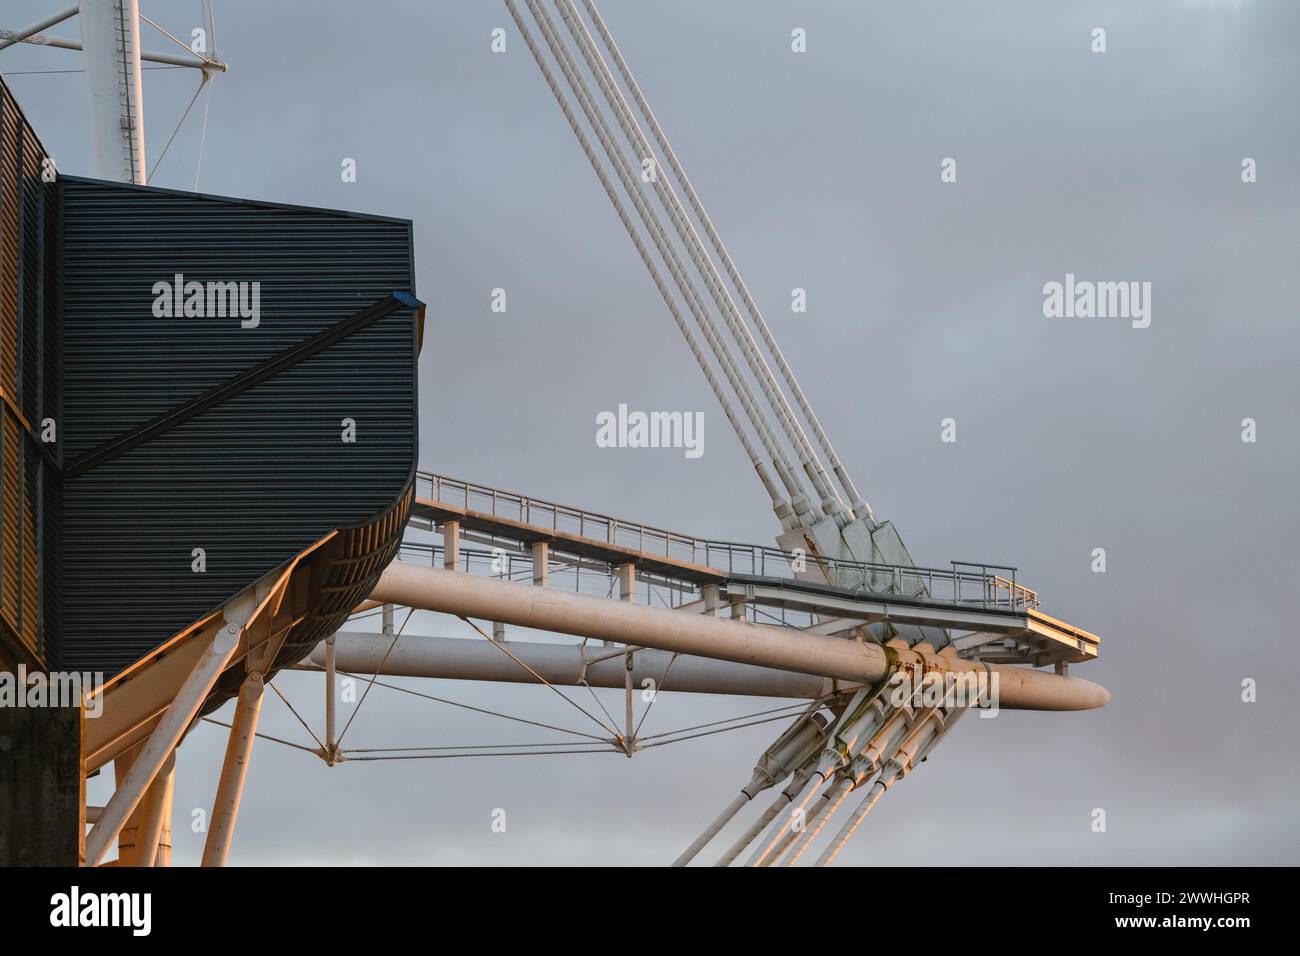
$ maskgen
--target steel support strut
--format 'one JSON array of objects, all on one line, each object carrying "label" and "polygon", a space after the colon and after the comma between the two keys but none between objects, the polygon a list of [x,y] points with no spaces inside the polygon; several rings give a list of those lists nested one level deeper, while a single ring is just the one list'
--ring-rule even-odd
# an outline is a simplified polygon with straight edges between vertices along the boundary
[{"label": "steel support strut", "polygon": [[214,635],[209,646],[200,658],[140,751],[138,757],[105,807],[86,840],[86,863],[91,866],[97,865],[129,817],[140,804],[147,790],[169,759],[219,677],[237,651],[243,630],[243,622],[227,621]]},{"label": "steel support strut", "polygon": [[246,678],[238,696],[227,745],[223,767],[217,790],[201,865],[207,867],[226,866],[256,731],[264,689],[263,676],[258,672],[252,672]]}]

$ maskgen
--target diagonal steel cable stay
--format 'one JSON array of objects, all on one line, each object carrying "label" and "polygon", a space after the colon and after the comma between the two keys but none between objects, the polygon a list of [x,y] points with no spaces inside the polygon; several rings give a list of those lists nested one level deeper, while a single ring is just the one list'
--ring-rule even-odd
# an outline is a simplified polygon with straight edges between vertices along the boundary
[{"label": "diagonal steel cable stay", "polygon": [[[319,750],[262,732],[255,732],[253,736],[286,746],[295,749],[303,751],[318,757],[320,756]],[[232,724],[209,717],[202,717],[201,721],[225,728],[228,730],[232,729]]]},{"label": "diagonal steel cable stay", "polygon": [[305,720],[273,682],[266,682],[266,686],[270,687],[271,689],[284,704],[301,725],[316,742],[322,752],[326,749],[324,743]]},{"label": "diagonal steel cable stay", "polygon": [[[786,437],[796,451],[802,467],[820,497],[822,507],[830,514],[843,511],[842,501],[828,483],[825,471],[803,432],[786,400],[707,251],[691,223],[668,177],[654,175],[652,183],[728,328],[733,334],[747,365],[775,414]],[[659,170],[662,166],[618,86],[572,0],[557,0],[556,4],[577,46],[627,138],[640,155],[653,161],[652,169]]]},{"label": "diagonal steel cable stay", "polygon": [[[594,3],[583,0],[595,32],[586,23],[573,0],[553,0],[571,41],[565,41],[542,0],[525,0],[542,41],[567,86],[567,97],[514,0],[505,3],[568,122],[689,343],[693,340],[667,292],[654,259],[649,254],[628,217],[605,170],[612,169],[684,302],[712,350],[714,358],[789,494],[795,514],[783,513],[784,500],[773,496],[784,530],[811,524],[824,514],[835,515],[841,524],[859,517],[870,520],[870,510],[858,493],[732,260]],[[599,163],[586,131],[577,120],[569,101],[576,101],[603,150],[606,162]],[[747,451],[752,448],[721,387],[713,389]],[[801,415],[831,463],[832,480],[799,420]],[[606,54],[614,62],[627,94],[607,63]],[[657,199],[668,225],[649,207]],[[764,347],[781,374],[779,380],[764,354]],[[701,353],[693,347],[701,366],[707,368]],[[749,320],[758,330],[757,339],[750,329]],[[695,269],[685,268],[683,256]]]},{"label": "diagonal steel cable stay", "polygon": [[871,518],[870,508],[858,492],[815,414],[786,359],[773,337],[769,327],[671,146],[664,132],[593,0],[584,0],[584,6],[633,99],[652,132],[699,221],[774,360],[798,406],[826,454],[833,471],[846,493],[856,516]]},{"label": "diagonal steel cable stay", "polygon": [[543,685],[550,689],[562,699],[587,717],[600,728],[608,732],[615,738],[620,738],[620,734],[613,727],[606,725],[596,717],[548,681],[533,668],[514,654],[502,644],[489,635],[467,618],[462,616],[461,620],[468,624],[482,636],[522,667],[533,676]]},{"label": "diagonal steel cable stay", "polygon": [[[633,224],[609,177],[567,101],[555,77],[513,0],[506,0],[507,7],[554,96],[657,288],[770,498],[784,526],[791,520],[791,505],[782,495],[751,439],[747,428],[740,423],[731,400],[705,356],[691,327],[686,321],[659,268]],[[672,273],[675,284],[681,295],[684,280],[674,261],[668,259],[662,229],[655,229],[644,204],[635,190],[626,187],[627,170],[622,166],[615,167],[629,193],[650,239]],[[734,368],[723,362],[721,366],[730,386],[750,418],[751,424],[755,420],[746,393],[734,375]],[[721,363],[721,353],[709,326],[701,325],[708,342]],[[683,296],[688,306],[694,307],[694,299]],[[790,476],[782,473],[782,481],[788,483]]]},{"label": "diagonal steel cable stay", "polygon": [[[457,708],[559,732],[588,739],[594,742],[603,743],[610,743],[610,738],[598,736],[584,732],[542,722],[460,702],[404,687],[375,680],[375,686],[418,697]],[[346,671],[339,671],[338,673],[359,679],[359,675],[353,674]]]},{"label": "diagonal steel cable stay", "polygon": [[[524,0],[542,43],[537,41],[514,0],[504,1],[551,91],[742,444],[769,494],[784,533],[811,526],[830,516],[839,527],[861,520],[869,533],[875,528],[874,515],[852,482],[756,304],[593,0],[583,0],[591,28],[572,0],[552,0],[569,37],[566,42],[543,0]],[[729,397],[733,395],[789,500],[774,486]],[[709,348],[714,364],[710,366],[677,302],[683,303]],[[829,474],[799,421],[801,414],[831,464]],[[659,267],[669,274],[678,297],[674,299]],[[600,162],[587,131],[598,141],[605,160]],[[626,207],[634,209],[643,231],[639,234]],[[791,856],[793,862],[811,842],[810,837]],[[653,257],[640,235],[647,236],[659,259]],[[779,381],[764,354],[764,347],[781,376]],[[574,102],[587,123],[585,129],[576,117]],[[715,365],[722,373],[721,381],[710,371]],[[605,60],[612,60],[622,83]],[[557,69],[548,64],[543,45]],[[840,803],[850,790],[842,788]],[[657,200],[662,216],[651,205]]]},{"label": "diagonal steel cable stay", "polygon": [[367,684],[361,698],[353,710],[339,735],[332,743],[332,747],[337,749],[365,702],[367,697],[377,678],[382,673],[383,667],[400,639],[404,630],[414,613],[414,609],[410,608],[407,614],[380,662]]}]

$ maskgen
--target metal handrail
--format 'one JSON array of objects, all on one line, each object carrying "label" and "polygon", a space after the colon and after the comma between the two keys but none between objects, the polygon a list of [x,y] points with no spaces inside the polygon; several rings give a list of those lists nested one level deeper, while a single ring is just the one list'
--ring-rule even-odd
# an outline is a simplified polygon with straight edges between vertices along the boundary
[{"label": "metal handrail", "polygon": [[[787,578],[797,577],[794,555],[773,547],[701,538],[429,472],[417,472],[417,495],[423,485],[429,489],[429,499],[514,520],[630,548],[646,555],[662,555],[734,574]],[[804,556],[804,560],[820,568],[829,582],[850,591],[939,597],[950,593],[953,604],[977,604],[984,607],[1031,608],[1038,606],[1038,592],[1017,584],[1015,567],[985,563],[953,562],[949,569],[907,566]]]}]

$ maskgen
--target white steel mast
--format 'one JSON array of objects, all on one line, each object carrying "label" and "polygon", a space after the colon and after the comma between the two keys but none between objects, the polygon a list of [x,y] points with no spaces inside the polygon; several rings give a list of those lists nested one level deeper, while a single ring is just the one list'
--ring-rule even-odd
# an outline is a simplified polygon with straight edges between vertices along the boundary
[{"label": "white steel mast", "polygon": [[138,0],[80,0],[79,8],[90,130],[96,176],[104,179],[145,185],[146,176]]}]

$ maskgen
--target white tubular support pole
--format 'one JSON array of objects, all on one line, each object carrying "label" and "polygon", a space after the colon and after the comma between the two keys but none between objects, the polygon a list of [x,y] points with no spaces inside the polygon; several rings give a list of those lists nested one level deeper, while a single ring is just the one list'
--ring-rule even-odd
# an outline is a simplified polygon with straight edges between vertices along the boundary
[{"label": "white tubular support pole", "polygon": [[[742,788],[740,793],[673,863],[673,867],[686,866],[740,810],[758,794],[784,779],[820,749],[825,740],[825,719],[810,709],[787,728],[760,757],[749,782]],[[821,704],[815,703],[810,708],[819,708]]]},{"label": "white tubular support pole", "polygon": [[[627,676],[624,656],[594,655],[592,647],[517,641],[503,642],[518,662],[485,640],[407,635],[394,647],[391,638],[375,633],[339,632],[333,637],[334,669],[348,674],[375,675],[382,660],[384,676],[534,684],[539,676],[555,686],[583,686],[625,689]],[[658,682],[671,662],[672,692],[811,699],[830,693],[831,682],[824,678],[685,655],[675,658],[670,652],[642,649],[633,654],[632,682],[639,687],[647,677]],[[321,642],[307,661],[317,667],[327,667],[330,644]],[[527,664],[535,674],[519,664]]]},{"label": "white tubular support pole", "polygon": [[652,132],[706,234],[774,360],[801,411],[827,455],[831,467],[846,493],[856,517],[865,518],[875,524],[870,508],[858,493],[810,405],[718,233],[620,51],[592,0],[584,0],[584,5],[597,31]]},{"label": "white tubular support pole", "polygon": [[172,856],[172,826],[174,803],[175,780],[174,759],[171,765],[165,772],[165,798],[161,831],[154,865],[158,867],[170,867]]},{"label": "white tubular support pole", "polygon": [[[760,862],[747,864],[751,866],[772,868],[776,866],[803,830],[795,828],[793,817],[781,831],[779,836],[770,850]],[[819,800],[813,807],[811,813],[804,817],[802,827],[806,828],[814,819],[823,802]]]},{"label": "white tubular support pole", "polygon": [[892,783],[893,778],[875,782],[861,803],[853,811],[848,819],[815,863],[815,867],[826,867],[830,865],[854,833],[865,817]]},{"label": "white tubular support pole", "polygon": [[774,826],[766,841],[757,848],[746,863],[746,867],[758,867],[769,865],[778,858],[795,834],[795,821],[802,818],[806,821],[805,809],[808,803],[816,797],[826,782],[825,776],[821,770],[816,770],[809,776],[803,796],[796,808],[785,815],[784,819]]},{"label": "white tubular support pole", "polygon": [[333,765],[335,755],[336,701],[336,635],[331,635],[325,640],[323,659],[321,663],[325,671],[325,752],[323,756],[329,766]]},{"label": "white tubular support pole", "polygon": [[201,865],[205,867],[221,867],[226,865],[252,750],[264,691],[263,676],[254,671],[247,676],[238,696],[229,734],[222,771],[215,797],[209,832],[206,839]]},{"label": "white tubular support pole", "polygon": [[719,815],[671,865],[675,867],[685,867],[750,800],[750,796],[742,790]]},{"label": "white tubular support pole", "polygon": [[[117,836],[118,851],[117,864],[121,866],[131,866],[136,865],[135,849],[139,841],[139,813],[133,812],[126,819]],[[144,743],[139,743],[121,752],[113,759],[114,788],[120,788]],[[105,808],[100,807],[94,819],[86,821],[92,824],[97,823]]]},{"label": "white tubular support pole", "polygon": [[[898,666],[957,672],[985,671],[986,665],[913,649],[885,649],[873,643],[812,635],[789,629],[702,614],[691,614],[413,565],[398,561],[388,565],[372,595],[372,599],[419,609],[626,644],[861,683],[875,683]],[[989,667],[998,677],[998,705],[1004,709],[1079,710],[1103,706],[1111,697],[1105,689],[1086,680],[1016,667]]]},{"label": "white tubular support pole", "polygon": [[47,17],[27,27],[11,32],[0,41],[0,51],[13,44],[22,42],[46,29],[65,21],[76,15],[79,11],[79,5],[74,5]]},{"label": "white tubular support pole", "polygon": [[137,844],[133,855],[135,866],[152,867],[156,865],[163,830],[166,820],[166,813],[174,771],[175,756],[173,751],[147,790],[141,805],[143,812],[140,816],[141,823],[137,835]]},{"label": "white tubular support pole", "polygon": [[859,784],[878,770],[880,775],[867,794],[814,864],[815,867],[826,867],[831,863],[851,837],[867,814],[875,805],[886,790],[903,778],[927,755],[969,708],[956,706],[943,712],[935,711],[921,717],[897,747],[889,746],[887,750],[880,749],[873,741],[873,749],[862,756],[869,756],[866,773],[850,778]]},{"label": "white tubular support pole", "polygon": [[228,622],[216,632],[209,646],[184,682],[172,703],[164,713],[125,777],[107,804],[86,840],[86,865],[98,865],[112,842],[180,741],[210,691],[238,648],[242,625]]},{"label": "white tubular support pole", "polygon": [[85,76],[89,101],[89,118],[96,174],[100,179],[145,185],[146,175],[138,0],[80,0],[79,6]]},{"label": "white tubular support pole", "polygon": [[817,837],[827,822],[837,811],[853,788],[853,780],[842,777],[831,793],[825,794],[822,803],[815,812],[814,818],[806,827],[798,846],[793,848],[785,859],[780,865],[784,867],[793,867]]},{"label": "white tubular support pole", "polygon": [[798,771],[791,783],[775,799],[749,828],[712,866],[716,867],[728,867],[768,826],[777,815],[806,785],[810,771],[809,767],[815,763],[815,759]]},{"label": "white tubular support pole", "polygon": [[877,645],[787,631],[777,627],[670,610],[418,566],[397,561],[387,567],[371,596],[378,600],[482,620],[500,620],[511,625],[579,635],[625,645],[629,644],[860,682],[879,680],[890,668],[884,650]]}]

